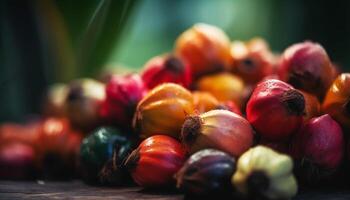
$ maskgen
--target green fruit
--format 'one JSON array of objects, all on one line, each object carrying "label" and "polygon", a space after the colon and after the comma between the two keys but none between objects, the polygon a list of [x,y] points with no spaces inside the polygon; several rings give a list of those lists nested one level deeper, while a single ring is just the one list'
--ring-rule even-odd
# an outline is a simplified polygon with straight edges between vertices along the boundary
[{"label": "green fruit", "polygon": [[118,167],[130,151],[132,147],[132,143],[130,139],[124,135],[118,130],[113,128],[105,127],[101,127],[96,130],[90,135],[83,140],[80,149],[80,166],[83,178],[86,182],[91,183],[100,183],[99,176],[101,171],[109,160],[112,164],[108,164],[108,166],[114,166]]}]

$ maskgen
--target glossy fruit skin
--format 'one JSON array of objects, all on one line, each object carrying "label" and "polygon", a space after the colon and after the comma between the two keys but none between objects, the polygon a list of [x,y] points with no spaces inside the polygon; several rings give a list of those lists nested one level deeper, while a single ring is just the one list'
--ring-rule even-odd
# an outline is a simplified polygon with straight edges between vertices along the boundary
[{"label": "glossy fruit skin", "polygon": [[231,185],[230,181],[231,177],[235,171],[235,167],[236,163],[234,158],[227,154],[221,151],[213,149],[204,149],[192,155],[185,163],[180,170],[176,173],[177,184],[177,188],[182,189],[185,193],[194,195],[199,196],[203,196],[209,194],[217,194],[226,193],[230,191]]},{"label": "glossy fruit skin", "polygon": [[17,180],[30,179],[36,177],[37,170],[35,164],[35,151],[32,146],[24,143],[18,142],[11,142],[0,146],[0,179],[6,179]]},{"label": "glossy fruit skin", "polygon": [[214,148],[225,152],[235,157],[239,156],[252,146],[253,142],[253,130],[248,121],[242,117],[232,112],[225,110],[211,110],[211,111],[198,115],[194,115],[187,117],[182,127],[181,138],[183,143],[189,151],[192,154],[200,150],[208,148]]},{"label": "glossy fruit skin", "polygon": [[267,147],[261,146],[259,145],[245,152],[238,160],[237,169],[235,173],[232,177],[232,184],[238,191],[246,196],[251,197],[248,199],[289,199],[296,195],[297,191],[297,183],[292,171],[293,169],[293,160],[287,155],[278,153]]},{"label": "glossy fruit skin", "polygon": [[68,120],[64,118],[46,118],[42,123],[40,127],[36,144],[37,144],[37,152],[38,164],[42,172],[44,177],[48,179],[64,179],[72,177],[74,175],[74,171],[76,167],[76,160],[79,150],[79,148],[82,138],[81,134],[72,130],[70,124]]},{"label": "glossy fruit skin", "polygon": [[73,127],[83,131],[84,132],[88,132],[92,130],[98,126],[101,122],[99,115],[99,111],[103,102],[105,98],[105,85],[97,81],[90,79],[84,78],[86,79],[79,79],[72,82],[69,85],[68,93],[65,102],[65,110],[66,114],[70,121]]},{"label": "glossy fruit skin", "polygon": [[301,90],[298,90],[299,92],[303,94],[305,102],[305,112],[304,117],[303,117],[305,122],[311,119],[312,118],[319,116],[321,113],[321,107],[320,102],[317,97],[311,94]]},{"label": "glossy fruit skin", "polygon": [[320,99],[322,99],[333,81],[335,77],[333,77],[334,71],[333,66],[326,52],[320,44],[307,41],[304,42],[295,44],[287,48],[284,52],[281,58],[279,69],[279,75],[281,80],[285,81],[289,83],[297,89],[301,89],[305,91],[315,95]]},{"label": "glossy fruit skin", "polygon": [[115,164],[119,166],[126,157],[131,150],[132,146],[131,140],[124,135],[118,130],[114,128],[106,127],[100,127],[93,132],[88,137],[84,138],[80,147],[80,151],[79,158],[81,171],[82,169],[83,180],[88,183],[100,183],[99,174],[104,166],[108,161],[112,159],[114,153],[115,155]]},{"label": "glossy fruit skin", "polygon": [[340,123],[343,127],[348,128],[350,128],[350,73],[344,73],[340,75],[339,75],[335,81],[333,83],[329,89],[322,105],[322,111],[331,115],[333,119]]},{"label": "glossy fruit skin", "polygon": [[136,131],[140,133],[141,137],[146,138],[152,135],[159,134],[165,134],[177,138],[179,137],[181,131],[181,127],[184,121],[186,116],[194,112],[193,98],[191,92],[179,85],[171,83],[166,83],[156,87],[147,94],[139,103],[136,110],[133,121],[133,126]]},{"label": "glossy fruit skin", "polygon": [[212,110],[216,108],[220,105],[220,103],[214,96],[207,92],[196,91],[192,93],[193,95],[193,99],[195,108],[197,112],[202,113]]},{"label": "glossy fruit skin", "polygon": [[198,80],[196,87],[199,91],[208,92],[210,93],[220,101],[234,101],[239,107],[242,103],[242,96],[244,89],[244,85],[245,87],[243,80],[237,76],[227,73],[221,73],[217,74],[205,76]]},{"label": "glossy fruit skin", "polygon": [[148,89],[152,89],[157,86],[163,83],[176,83],[188,89],[192,81],[192,78],[190,66],[178,57],[171,55],[163,55],[161,56],[157,56],[148,61],[145,65],[142,72],[141,77],[145,84]]},{"label": "glossy fruit skin", "polygon": [[291,154],[295,160],[301,161],[297,169],[300,176],[306,178],[306,181],[311,183],[329,177],[340,165],[344,156],[345,144],[342,130],[339,124],[335,121],[327,114],[313,118],[308,122],[294,135],[291,150]]},{"label": "glossy fruit skin", "polygon": [[146,94],[147,90],[140,76],[136,74],[129,74],[123,76],[113,75],[109,81],[106,86],[106,98],[103,103],[100,110],[100,115],[107,123],[111,125],[115,125],[125,130],[131,130],[132,123],[132,119],[136,109],[138,103]]},{"label": "glossy fruit skin", "polygon": [[165,187],[173,184],[175,180],[174,175],[181,167],[185,161],[185,152],[181,144],[176,140],[171,137],[164,135],[155,135],[148,138],[141,143],[138,148],[133,151],[129,156],[124,163],[124,166],[130,171],[134,181],[139,185],[143,187]]},{"label": "glossy fruit skin", "polygon": [[246,42],[238,41],[234,41],[231,45],[231,54],[233,58],[234,62],[233,69],[232,67],[232,72],[236,74],[243,79],[246,83],[251,84],[255,84],[260,81],[265,77],[269,75],[274,71],[275,59],[267,43],[263,39],[259,38],[254,38]]},{"label": "glossy fruit skin", "polygon": [[216,27],[211,25],[199,23],[190,28],[183,33],[177,38],[175,48],[175,52],[186,62],[190,65],[193,77],[196,79],[204,75],[212,73],[229,69],[232,64],[232,59],[230,53],[230,40],[223,31]]},{"label": "glossy fruit skin", "polygon": [[305,106],[305,101],[303,95],[287,83],[275,79],[271,79],[259,83],[254,90],[253,93],[248,102],[246,110],[248,120],[261,136],[270,140],[277,140],[284,139],[288,137],[299,128],[302,123]]}]

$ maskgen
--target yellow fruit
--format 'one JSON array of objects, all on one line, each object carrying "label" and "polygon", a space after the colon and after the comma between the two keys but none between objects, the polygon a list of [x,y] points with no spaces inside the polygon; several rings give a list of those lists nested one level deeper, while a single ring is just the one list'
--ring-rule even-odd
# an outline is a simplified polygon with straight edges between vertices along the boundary
[{"label": "yellow fruit", "polygon": [[293,162],[289,156],[275,152],[275,151],[267,147],[261,146],[257,146],[252,148],[246,152],[239,158],[236,171],[232,178],[232,183],[237,190],[243,194],[250,197],[261,197],[269,199],[288,199],[296,195],[297,191],[297,185],[296,180],[292,172]]},{"label": "yellow fruit", "polygon": [[143,138],[145,138],[153,135],[162,134],[171,136],[178,139],[180,134],[182,125],[186,117],[194,112],[193,99],[191,92],[179,85],[171,83],[166,83],[156,87],[147,94],[139,103],[136,110],[133,121],[133,125],[137,132],[139,132]]},{"label": "yellow fruit", "polygon": [[208,92],[210,93],[220,101],[234,101],[239,107],[242,103],[242,99],[244,92],[244,83],[242,79],[237,76],[227,73],[220,73],[218,74],[217,74],[206,76],[202,78],[198,81],[196,86],[198,90]]}]

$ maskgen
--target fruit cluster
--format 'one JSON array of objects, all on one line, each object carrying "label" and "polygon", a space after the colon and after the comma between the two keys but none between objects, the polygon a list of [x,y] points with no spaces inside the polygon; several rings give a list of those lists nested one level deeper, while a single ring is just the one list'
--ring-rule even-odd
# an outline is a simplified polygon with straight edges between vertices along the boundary
[{"label": "fruit cluster", "polygon": [[[28,125],[2,125],[0,131],[0,177],[22,177],[31,173],[27,170],[52,170],[48,166],[73,170],[76,160],[79,174],[87,183],[97,184],[120,185],[133,182],[145,188],[167,188],[175,187],[189,195],[236,195],[241,198],[261,199],[289,199],[297,193],[297,181],[303,185],[326,182],[337,179],[346,160],[347,154],[350,159],[350,146],[346,148],[348,137],[345,133],[350,129],[350,74],[342,73],[331,61],[321,44],[307,41],[290,46],[280,55],[272,53],[264,39],[256,38],[246,41],[230,41],[224,32],[218,28],[207,24],[196,24],[180,35],[176,41],[174,52],[154,57],[147,62],[139,74],[111,75],[103,82],[90,79],[75,80],[67,85],[56,85],[49,90],[44,109],[44,118]],[[80,150],[76,148],[81,141]]]}]

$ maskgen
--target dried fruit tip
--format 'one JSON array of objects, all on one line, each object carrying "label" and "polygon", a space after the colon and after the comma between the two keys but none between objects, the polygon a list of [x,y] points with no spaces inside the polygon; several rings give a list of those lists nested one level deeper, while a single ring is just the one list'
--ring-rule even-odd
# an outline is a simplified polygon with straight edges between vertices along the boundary
[{"label": "dried fruit tip", "polygon": [[304,114],[305,106],[305,101],[304,97],[301,93],[294,89],[292,89],[283,93],[281,100],[286,106],[290,114],[293,115],[300,116]]},{"label": "dried fruit tip", "polygon": [[254,171],[247,179],[247,184],[249,192],[249,193],[260,196],[264,196],[263,195],[269,187],[269,185],[270,181],[267,175],[262,171]]},{"label": "dried fruit tip", "polygon": [[246,66],[247,70],[251,70],[255,67],[254,62],[251,58],[247,58],[243,60],[242,63],[242,64]]},{"label": "dried fruit tip", "polygon": [[134,170],[132,169],[136,168],[138,162],[140,158],[140,156],[139,149],[134,149],[136,150],[133,150],[129,156],[124,160],[122,165],[125,169],[130,170]]},{"label": "dried fruit tip", "polygon": [[169,69],[175,72],[180,73],[184,71],[184,66],[181,61],[177,58],[173,56],[169,56],[166,60],[165,62],[165,66]]},{"label": "dried fruit tip", "polygon": [[83,92],[84,92],[82,87],[76,83],[73,83],[71,86],[71,88],[68,94],[67,95],[67,100],[70,101],[80,100],[83,99]]},{"label": "dried fruit tip", "polygon": [[200,116],[191,116],[187,117],[183,125],[182,130],[181,137],[182,135],[182,140],[186,143],[190,144],[193,143],[200,132],[201,127],[202,123]]}]

